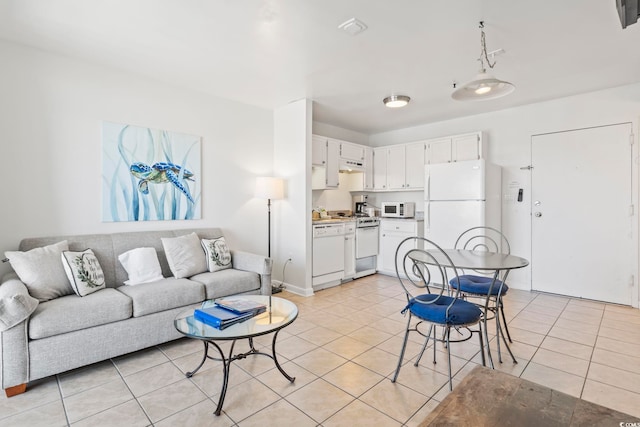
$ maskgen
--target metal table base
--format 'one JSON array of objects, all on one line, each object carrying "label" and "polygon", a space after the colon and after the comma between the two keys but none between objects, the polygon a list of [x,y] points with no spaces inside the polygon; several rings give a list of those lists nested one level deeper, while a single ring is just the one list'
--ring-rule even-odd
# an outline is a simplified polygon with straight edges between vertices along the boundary
[{"label": "metal table base", "polygon": [[[286,373],[278,361],[275,348],[277,337],[279,330],[277,330],[272,340],[272,354],[261,352],[254,347],[253,338],[246,338],[249,340],[250,350],[244,353],[233,354],[235,344],[237,340],[233,340],[230,348],[228,357],[226,357],[220,346],[213,340],[202,339],[204,346],[204,355],[199,365],[192,371],[186,373],[186,378],[191,378],[204,364],[207,359],[223,362],[223,383],[221,392],[215,413],[218,417],[221,413],[228,386],[230,369],[231,363],[236,360],[240,360],[252,355],[261,355],[269,357],[274,361],[275,365],[284,377],[292,383],[295,381],[295,378]],[[211,344],[220,353],[220,358],[209,355],[209,347]]]}]

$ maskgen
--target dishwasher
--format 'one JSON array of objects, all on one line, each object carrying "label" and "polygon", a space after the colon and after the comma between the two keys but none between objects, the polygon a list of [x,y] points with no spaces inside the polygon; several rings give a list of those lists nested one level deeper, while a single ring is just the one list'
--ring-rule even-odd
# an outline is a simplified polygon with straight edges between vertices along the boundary
[{"label": "dishwasher", "polygon": [[329,224],[319,224],[313,226],[312,285],[317,290],[340,284],[344,274],[345,242],[345,227],[343,223],[333,223]]}]

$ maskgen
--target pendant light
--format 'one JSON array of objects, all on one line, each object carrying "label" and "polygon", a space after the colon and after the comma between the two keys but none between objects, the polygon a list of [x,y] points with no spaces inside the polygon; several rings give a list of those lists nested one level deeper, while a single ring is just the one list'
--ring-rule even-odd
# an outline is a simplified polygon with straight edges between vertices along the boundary
[{"label": "pendant light", "polygon": [[[499,98],[509,94],[515,90],[515,86],[508,82],[497,79],[492,75],[486,72],[485,63],[492,69],[495,65],[495,59],[493,63],[489,60],[489,56],[493,57],[498,52],[504,52],[500,49],[489,54],[487,52],[484,30],[484,21],[480,21],[479,26],[481,33],[481,51],[479,59],[481,65],[480,70],[474,80],[456,89],[451,95],[454,100],[464,101],[487,100]],[[453,87],[456,88],[455,82]]]}]

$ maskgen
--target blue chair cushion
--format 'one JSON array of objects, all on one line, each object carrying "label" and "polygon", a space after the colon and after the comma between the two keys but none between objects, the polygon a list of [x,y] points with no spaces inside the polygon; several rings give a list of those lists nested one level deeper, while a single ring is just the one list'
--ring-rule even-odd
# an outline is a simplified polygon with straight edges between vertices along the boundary
[{"label": "blue chair cushion", "polygon": [[[487,295],[493,279],[492,277],[472,275],[459,275],[460,291],[470,294]],[[499,280],[496,281],[491,291],[491,296],[497,296],[502,284],[501,295],[505,295],[509,289],[508,286]],[[449,283],[452,288],[457,289],[457,282],[455,278],[452,278]]]},{"label": "blue chair cushion", "polygon": [[[460,299],[456,299],[448,296],[433,294],[424,294],[411,299],[407,307],[412,314],[426,321],[440,324],[459,325],[471,324],[479,321],[482,312],[476,305]],[[415,300],[426,301],[433,301],[429,304],[424,304]],[[447,307],[455,300],[451,307],[447,317]]]}]

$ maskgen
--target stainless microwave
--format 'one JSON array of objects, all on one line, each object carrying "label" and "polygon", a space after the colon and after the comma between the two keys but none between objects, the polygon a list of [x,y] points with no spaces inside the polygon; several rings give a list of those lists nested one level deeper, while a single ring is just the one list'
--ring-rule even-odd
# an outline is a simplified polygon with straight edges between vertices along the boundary
[{"label": "stainless microwave", "polygon": [[382,202],[381,217],[402,218],[413,218],[415,214],[415,202]]}]

